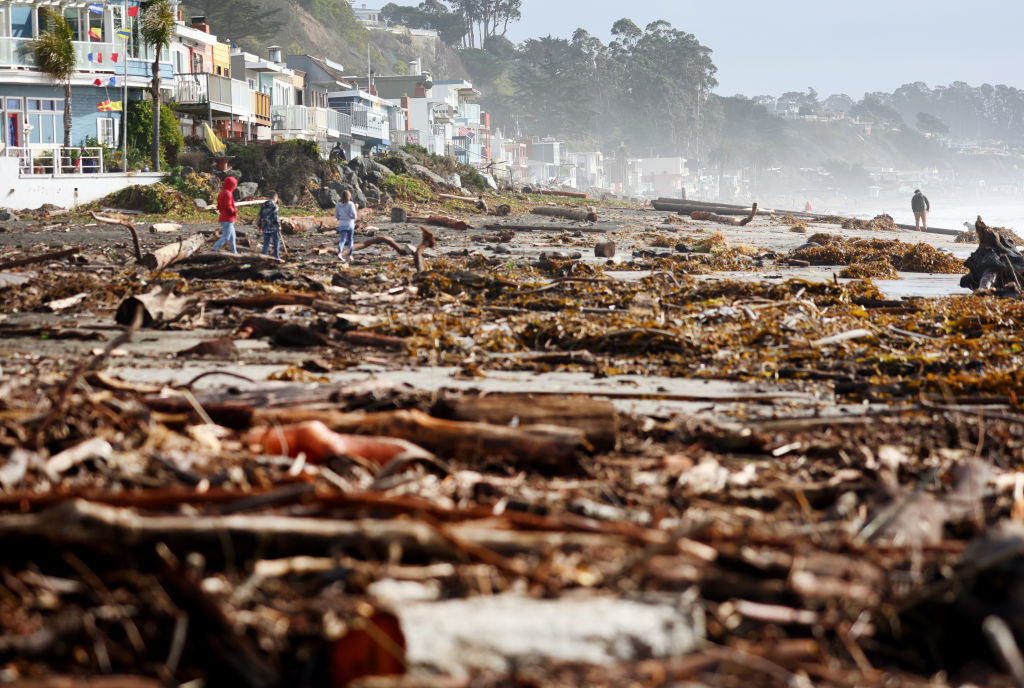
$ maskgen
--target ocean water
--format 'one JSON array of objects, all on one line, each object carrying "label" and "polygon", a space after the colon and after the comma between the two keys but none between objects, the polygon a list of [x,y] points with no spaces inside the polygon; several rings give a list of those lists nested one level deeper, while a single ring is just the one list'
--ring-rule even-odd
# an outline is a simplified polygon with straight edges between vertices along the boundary
[{"label": "ocean water", "polygon": [[[929,226],[951,229],[965,229],[963,223],[970,222],[972,226],[979,214],[988,226],[1002,226],[1012,228],[1024,234],[1024,198],[1018,199],[997,198],[972,200],[956,199],[947,203],[941,198],[934,198],[929,196],[932,208],[928,215]],[[897,223],[914,225],[914,218],[908,197],[905,203],[897,205],[892,202],[878,202],[874,208],[866,202],[862,202],[856,209],[827,211],[867,219],[881,213],[889,213]]]}]

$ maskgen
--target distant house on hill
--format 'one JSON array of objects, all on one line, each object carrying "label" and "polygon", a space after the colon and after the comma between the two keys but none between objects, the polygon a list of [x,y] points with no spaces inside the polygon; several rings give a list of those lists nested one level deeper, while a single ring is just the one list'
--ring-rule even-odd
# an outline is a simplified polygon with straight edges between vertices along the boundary
[{"label": "distant house on hill", "polygon": [[368,26],[382,26],[381,11],[379,8],[371,8],[367,7],[366,3],[361,3],[357,4],[354,0],[350,0],[356,19],[361,23]]}]

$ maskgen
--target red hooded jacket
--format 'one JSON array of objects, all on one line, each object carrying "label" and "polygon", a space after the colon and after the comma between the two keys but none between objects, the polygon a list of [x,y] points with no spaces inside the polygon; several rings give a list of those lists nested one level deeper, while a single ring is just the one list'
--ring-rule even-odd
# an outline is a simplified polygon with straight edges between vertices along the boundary
[{"label": "red hooded jacket", "polygon": [[217,200],[217,208],[220,212],[219,219],[220,222],[235,222],[237,219],[237,210],[233,196],[233,192],[238,183],[236,178],[230,176],[225,178],[222,189],[219,194]]}]

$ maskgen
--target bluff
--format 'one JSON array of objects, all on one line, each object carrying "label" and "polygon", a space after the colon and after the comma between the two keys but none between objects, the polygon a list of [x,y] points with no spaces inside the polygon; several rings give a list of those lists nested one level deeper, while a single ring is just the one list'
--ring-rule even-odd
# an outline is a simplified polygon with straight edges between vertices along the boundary
[{"label": "bluff", "polygon": [[330,59],[344,65],[347,73],[362,74],[366,72],[368,52],[370,65],[380,74],[408,73],[410,61],[421,59],[424,68],[438,78],[463,78],[469,75],[458,56],[438,39],[374,29],[369,30],[357,20],[348,0],[220,0],[185,0],[185,16],[205,16],[212,29],[221,40],[233,42],[250,52],[266,55],[266,46],[279,45],[288,54],[309,54]]}]

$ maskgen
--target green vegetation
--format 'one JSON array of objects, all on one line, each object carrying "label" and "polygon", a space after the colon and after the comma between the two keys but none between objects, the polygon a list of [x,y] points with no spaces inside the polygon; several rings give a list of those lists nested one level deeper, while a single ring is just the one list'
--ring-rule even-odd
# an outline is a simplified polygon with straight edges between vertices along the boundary
[{"label": "green vegetation", "polygon": [[240,173],[243,181],[255,181],[263,192],[274,190],[278,192],[285,203],[293,204],[311,187],[311,180],[315,177],[322,180],[332,177],[334,173],[332,166],[321,158],[315,142],[298,140],[275,143],[269,146],[248,146],[229,143],[226,153],[233,158],[231,166]]},{"label": "green vegetation", "polygon": [[[127,140],[129,151],[129,168],[134,167],[133,163],[141,162],[145,157],[152,144],[153,118],[153,100],[129,101],[127,121]],[[160,109],[160,160],[162,164],[176,160],[179,151],[184,146],[184,140],[172,109],[168,107]]]},{"label": "green vegetation", "polygon": [[398,174],[389,175],[381,184],[381,188],[397,200],[423,202],[430,200],[431,196],[430,188],[423,182],[410,176]]},{"label": "green vegetation", "polygon": [[[175,9],[170,0],[150,0],[144,7],[140,23],[142,40],[147,44],[155,48],[153,61],[151,67],[151,89],[152,105],[155,115],[152,119],[152,137],[151,156],[154,171],[159,171],[164,157],[160,142],[163,128],[161,115],[160,70],[161,57],[163,48],[169,48],[175,33],[176,20]],[[182,138],[179,131],[178,138]]]}]

